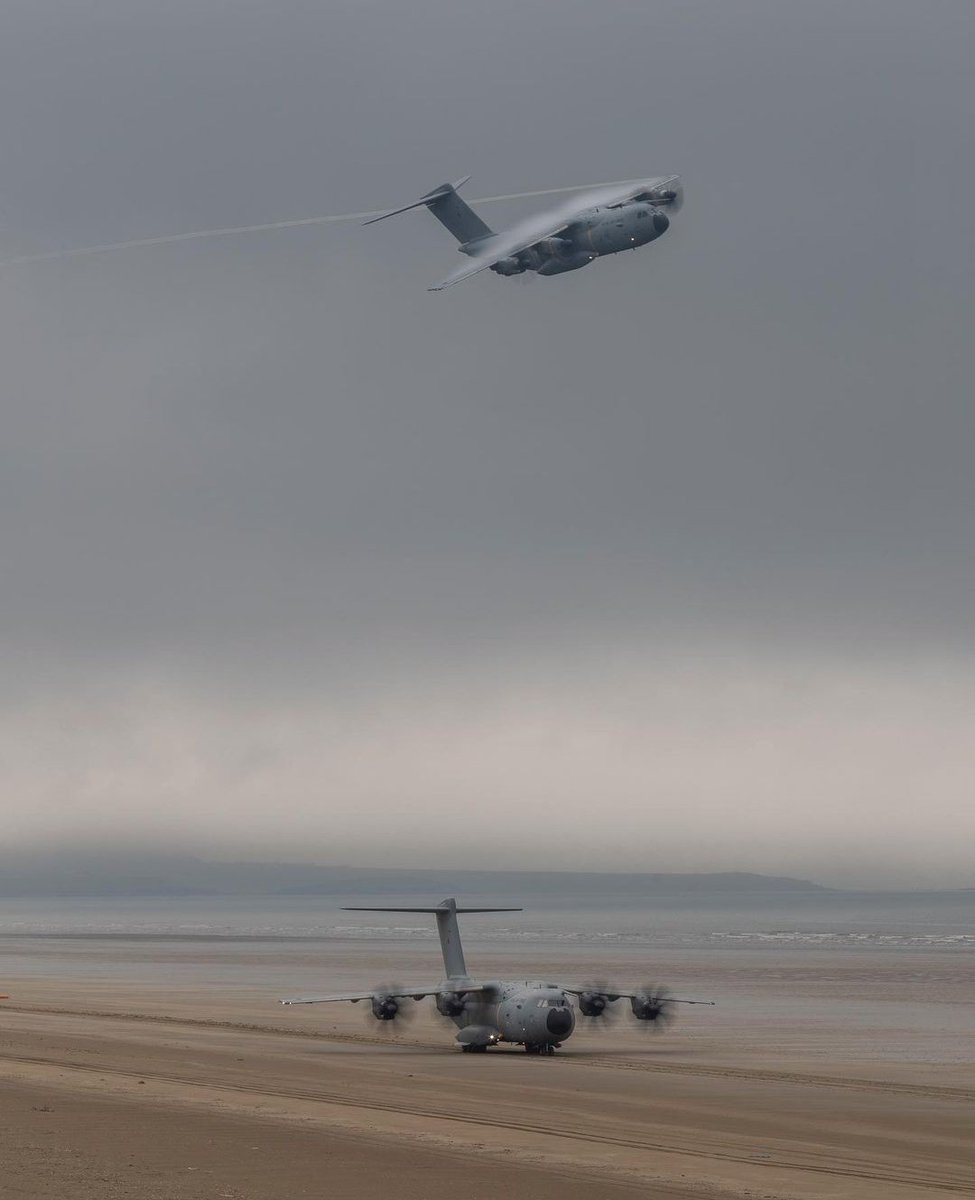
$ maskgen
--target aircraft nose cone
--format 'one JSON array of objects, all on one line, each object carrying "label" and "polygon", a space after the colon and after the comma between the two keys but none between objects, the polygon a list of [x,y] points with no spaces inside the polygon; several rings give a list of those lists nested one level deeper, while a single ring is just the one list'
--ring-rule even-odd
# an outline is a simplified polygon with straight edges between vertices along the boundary
[{"label": "aircraft nose cone", "polygon": [[574,1023],[572,1012],[567,1008],[549,1010],[546,1023],[549,1032],[557,1037],[563,1037],[571,1031]]},{"label": "aircraft nose cone", "polygon": [[668,230],[670,222],[666,214],[662,212],[655,212],[653,216],[653,221],[654,229],[657,235],[661,235]]}]

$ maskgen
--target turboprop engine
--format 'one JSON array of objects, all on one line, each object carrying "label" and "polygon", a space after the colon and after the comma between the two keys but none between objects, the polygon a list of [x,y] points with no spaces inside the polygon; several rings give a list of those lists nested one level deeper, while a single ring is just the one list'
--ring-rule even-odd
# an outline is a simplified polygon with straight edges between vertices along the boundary
[{"label": "turboprop engine", "polygon": [[538,274],[544,276],[550,276],[579,269],[588,265],[595,259],[596,255],[584,251],[580,251],[557,257],[553,257],[542,263],[537,269]]},{"label": "turboprop engine", "polygon": [[440,992],[436,998],[436,1006],[441,1015],[452,1018],[460,1016],[466,1011],[466,997],[456,992]]},{"label": "turboprop engine", "polygon": [[639,989],[630,999],[632,1013],[638,1021],[650,1023],[643,1027],[660,1030],[673,1022],[675,1005],[668,988],[657,985],[648,984]]},{"label": "turboprop engine", "polygon": [[415,1014],[411,998],[402,991],[400,985],[393,983],[377,985],[370,998],[371,1011],[374,1018],[382,1022],[392,1022],[409,1023]]},{"label": "turboprop engine", "polygon": [[517,257],[508,257],[500,260],[496,263],[492,265],[491,270],[500,275],[505,276],[511,276],[523,273],[529,268]]},{"label": "turboprop engine", "polygon": [[619,998],[617,994],[601,990],[588,990],[579,994],[578,999],[579,1010],[583,1016],[593,1018],[601,1018],[607,1015],[608,1006],[613,1003]]},{"label": "turboprop engine", "polygon": [[373,1015],[377,1020],[388,1021],[394,1020],[400,1012],[400,999],[388,995],[378,994],[372,997],[371,1006]]}]

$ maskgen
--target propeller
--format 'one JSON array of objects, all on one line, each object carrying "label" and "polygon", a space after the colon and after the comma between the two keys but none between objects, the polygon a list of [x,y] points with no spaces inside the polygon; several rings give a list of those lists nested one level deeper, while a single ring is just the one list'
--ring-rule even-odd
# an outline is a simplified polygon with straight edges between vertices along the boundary
[{"label": "propeller", "polygon": [[467,995],[457,992],[443,991],[436,998],[436,1010],[442,1016],[449,1019],[462,1015],[466,1011],[468,1000]]},{"label": "propeller", "polygon": [[605,1028],[617,1022],[622,1012],[614,1005],[619,998],[619,994],[606,980],[596,980],[577,996],[580,1015],[587,1019],[589,1026],[593,1028]]},{"label": "propeller", "polygon": [[668,988],[661,985],[647,984],[637,990],[631,998],[630,1003],[633,1014],[645,1031],[651,1029],[659,1033],[676,1020],[675,1003]]},{"label": "propeller", "polygon": [[379,1021],[384,1032],[393,1032],[394,1024],[404,1025],[410,1023],[416,1015],[413,1001],[408,996],[400,994],[402,989],[400,984],[392,982],[377,984],[372,995],[370,1013],[372,1018]]},{"label": "propeller", "polygon": [[684,189],[679,179],[672,179],[663,184],[653,188],[642,194],[638,199],[674,213],[679,212],[683,205],[684,199]]}]

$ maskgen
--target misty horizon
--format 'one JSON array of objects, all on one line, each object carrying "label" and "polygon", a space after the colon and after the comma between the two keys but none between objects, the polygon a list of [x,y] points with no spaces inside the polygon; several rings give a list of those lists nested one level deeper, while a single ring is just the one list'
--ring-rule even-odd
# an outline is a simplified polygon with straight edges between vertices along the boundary
[{"label": "misty horizon", "polygon": [[420,865],[375,867],[349,863],[224,857],[131,847],[127,851],[45,847],[0,853],[0,898],[157,896],[274,897],[383,895],[426,898],[422,903],[432,903],[434,895],[534,897],[572,896],[584,909],[587,899],[601,906],[611,899],[627,905],[658,899],[710,902],[726,897],[729,902],[769,904],[812,898],[915,896],[975,897],[975,888],[917,888],[834,886],[810,879],[750,872],[609,871],[512,869]]},{"label": "misty horizon", "polygon": [[366,892],[378,879],[394,891],[397,878],[416,882],[420,889],[454,888],[477,892],[503,886],[508,879],[530,892],[564,881],[605,881],[610,890],[623,895],[622,884],[688,885],[720,890],[725,885],[734,890],[754,880],[760,887],[795,887],[851,893],[905,893],[975,892],[975,880],[932,887],[910,880],[855,878],[816,879],[810,876],[735,869],[645,868],[566,866],[493,866],[475,861],[438,863],[430,861],[369,863],[298,852],[280,855],[236,852],[230,845],[161,846],[135,842],[116,847],[94,839],[91,844],[47,841],[0,846],[0,896],[14,877],[21,883],[33,879],[54,881],[67,877],[109,881],[123,876],[132,882],[160,871],[159,879],[189,869],[197,881],[205,880],[209,870],[218,879],[234,879],[238,870],[246,880],[252,868],[262,877],[286,881],[335,878],[337,891],[355,887]]}]

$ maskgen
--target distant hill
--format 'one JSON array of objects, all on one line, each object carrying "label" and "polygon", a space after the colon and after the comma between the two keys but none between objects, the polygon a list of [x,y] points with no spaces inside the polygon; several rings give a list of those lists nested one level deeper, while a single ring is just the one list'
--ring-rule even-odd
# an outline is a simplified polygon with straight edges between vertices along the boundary
[{"label": "distant hill", "polygon": [[680,897],[688,899],[723,896],[767,898],[832,891],[809,881],[744,873],[686,874],[668,873],[640,874],[363,868],[262,862],[215,862],[178,854],[118,853],[63,852],[0,854],[0,897],[214,896],[223,895],[247,896],[358,895],[418,897],[418,904],[438,899],[444,895],[489,895],[501,893],[521,898],[571,894],[583,897]]}]

